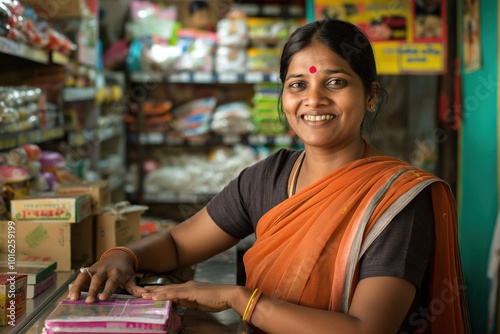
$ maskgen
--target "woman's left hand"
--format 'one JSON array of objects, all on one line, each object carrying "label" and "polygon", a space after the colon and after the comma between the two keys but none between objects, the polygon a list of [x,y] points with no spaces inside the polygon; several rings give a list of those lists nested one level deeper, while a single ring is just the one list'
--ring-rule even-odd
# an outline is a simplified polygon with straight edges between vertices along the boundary
[{"label": "woman's left hand", "polygon": [[180,284],[170,284],[163,286],[146,286],[145,288],[148,292],[142,295],[143,299],[162,300],[171,300],[180,306],[197,309],[209,312],[217,312],[231,308],[231,301],[238,289],[244,289],[243,287],[230,285],[225,285],[202,282],[190,281]]}]

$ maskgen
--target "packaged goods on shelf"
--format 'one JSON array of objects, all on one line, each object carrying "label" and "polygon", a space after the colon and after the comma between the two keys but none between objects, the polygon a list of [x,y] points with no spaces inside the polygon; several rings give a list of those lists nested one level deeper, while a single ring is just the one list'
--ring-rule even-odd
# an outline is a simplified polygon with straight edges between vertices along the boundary
[{"label": "packaged goods on shelf", "polygon": [[[148,100],[143,102],[141,106],[144,117],[144,122],[142,131],[148,132],[161,131],[167,131],[171,129],[171,122],[173,118],[173,115],[171,111],[172,107],[172,102],[168,101],[154,101]],[[129,131],[138,132],[139,130],[139,106],[136,102],[130,105],[130,113],[126,115],[125,120]]]},{"label": "packaged goods on shelf", "polygon": [[24,43],[38,49],[42,49],[50,51],[56,51],[67,54],[76,48],[73,42],[63,34],[48,25],[46,21],[39,18],[36,12],[29,6],[31,1],[25,0],[21,2],[12,0],[4,0],[0,9],[0,34],[12,40]]},{"label": "packaged goods on shelf", "polygon": [[180,29],[178,32],[178,37],[177,46],[181,51],[181,55],[174,65],[174,69],[177,71],[192,71],[211,72],[214,68],[214,62],[213,57],[217,38],[214,32],[189,29]]},{"label": "packaged goods on shelf", "polygon": [[302,24],[303,20],[298,19],[294,19],[286,20],[281,18],[265,17],[248,17],[247,20],[248,29],[248,33],[250,40],[255,39],[263,38],[268,39],[285,39],[298,27]]},{"label": "packaged goods on shelf", "polygon": [[173,156],[166,152],[159,149],[154,153],[162,163],[161,167],[152,171],[145,176],[144,183],[144,188],[147,193],[152,194],[158,194],[159,198],[164,193],[197,194],[206,194],[213,195],[217,193],[244,169],[255,162],[255,153],[250,147],[241,145],[236,145],[231,148],[223,147],[218,147],[208,154],[196,153],[184,153]]},{"label": "packaged goods on shelf", "polygon": [[201,135],[205,134],[210,131],[210,123],[211,117],[216,105],[217,101],[216,97],[207,97],[193,100],[180,105],[174,108],[172,112],[174,115],[174,129],[179,135],[187,137]]},{"label": "packaged goods on shelf", "polygon": [[262,84],[256,85],[253,100],[252,117],[255,127],[255,132],[258,133],[272,136],[286,133],[287,129],[283,122],[280,118],[278,110],[279,85],[268,83],[266,84]]},{"label": "packaged goods on shelf", "polygon": [[243,135],[252,132],[254,128],[251,117],[251,108],[247,103],[241,102],[234,102],[220,105],[214,111],[211,123],[211,130],[217,134],[226,135]]},{"label": "packaged goods on shelf", "polygon": [[217,41],[217,45],[222,46],[242,47],[246,47],[249,43],[247,23],[246,19],[223,19],[218,22],[216,27]]},{"label": "packaged goods on shelf", "polygon": [[247,52],[246,48],[237,47],[231,46],[218,46],[216,50],[215,57],[215,71],[221,73],[233,72],[234,73],[245,73],[247,70]]},{"label": "packaged goods on shelf", "polygon": [[127,34],[130,39],[144,37],[142,36],[152,35],[160,37],[168,41],[174,36],[176,31],[179,27],[179,23],[177,21],[177,6],[163,6],[151,1],[130,1],[130,7],[131,21],[126,24],[126,30]]},{"label": "packaged goods on shelf", "polygon": [[30,175],[25,169],[20,167],[10,166],[2,165],[4,166],[0,166],[0,179],[3,186],[2,196],[0,202],[0,217],[6,217],[9,210],[11,200],[23,197],[28,195],[30,191]]},{"label": "packaged goods on shelf", "polygon": [[12,133],[40,127],[44,123],[40,121],[46,108],[46,101],[45,96],[41,89],[37,87],[17,86],[5,87],[0,87],[0,133]]},{"label": "packaged goods on shelf", "polygon": [[247,64],[246,68],[250,71],[269,72],[275,72],[279,70],[279,65],[281,53],[281,49],[275,48],[263,48],[251,48],[247,49]]}]

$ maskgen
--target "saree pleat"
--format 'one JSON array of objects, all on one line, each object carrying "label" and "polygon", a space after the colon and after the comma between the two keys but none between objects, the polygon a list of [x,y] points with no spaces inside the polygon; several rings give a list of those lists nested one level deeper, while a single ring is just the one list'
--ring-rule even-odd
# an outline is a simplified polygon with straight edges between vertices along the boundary
[{"label": "saree pleat", "polygon": [[[347,313],[356,286],[359,261],[366,250],[397,213],[427,185],[431,185],[436,229],[435,256],[431,270],[431,297],[429,308],[431,321],[419,324],[419,329],[441,333],[440,329],[456,326],[450,333],[464,333],[464,309],[460,302],[465,300],[458,249],[454,200],[446,184],[431,174],[417,169],[398,159],[387,157],[372,157],[355,161],[335,171],[282,202],[265,214],[257,224],[255,244],[244,254],[244,262],[247,274],[247,286],[260,289],[264,294],[301,305]],[[443,299],[448,291],[451,297]]]}]

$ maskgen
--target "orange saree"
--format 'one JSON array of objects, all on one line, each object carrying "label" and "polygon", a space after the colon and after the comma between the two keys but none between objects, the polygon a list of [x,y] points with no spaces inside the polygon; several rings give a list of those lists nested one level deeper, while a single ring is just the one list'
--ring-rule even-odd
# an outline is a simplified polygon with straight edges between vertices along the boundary
[{"label": "orange saree", "polygon": [[244,262],[247,274],[247,287],[258,288],[267,295],[301,305],[347,313],[353,293],[356,287],[359,261],[366,250],[403,207],[407,204],[423,189],[430,185],[434,210],[436,239],[433,262],[431,266],[431,281],[428,320],[419,322],[418,333],[467,333],[467,318],[465,294],[460,263],[457,235],[457,222],[453,197],[446,183],[432,175],[396,159],[388,157],[373,157],[355,161],[337,170],[274,207],[261,218],[256,228],[256,243],[245,253]]}]

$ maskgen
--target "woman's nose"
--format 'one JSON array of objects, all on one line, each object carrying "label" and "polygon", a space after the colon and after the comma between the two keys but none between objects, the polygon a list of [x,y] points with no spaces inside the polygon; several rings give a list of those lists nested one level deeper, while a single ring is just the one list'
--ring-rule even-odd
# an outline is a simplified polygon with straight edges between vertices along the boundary
[{"label": "woman's nose", "polygon": [[311,107],[315,107],[323,105],[327,103],[327,97],[325,93],[321,87],[310,86],[307,90],[305,96],[305,104]]}]

